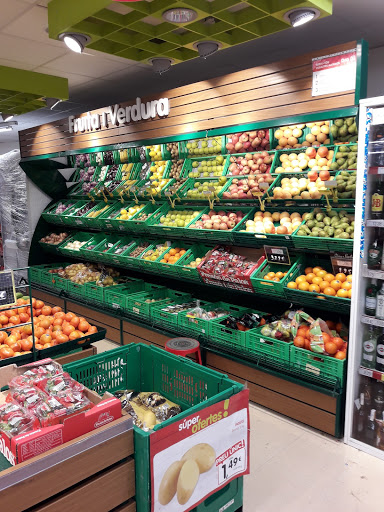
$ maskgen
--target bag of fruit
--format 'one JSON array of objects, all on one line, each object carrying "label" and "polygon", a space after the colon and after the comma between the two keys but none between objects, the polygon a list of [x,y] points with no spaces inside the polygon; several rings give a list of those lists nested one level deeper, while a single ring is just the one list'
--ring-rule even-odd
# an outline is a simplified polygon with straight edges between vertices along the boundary
[{"label": "bag of fruit", "polygon": [[[325,321],[320,318],[314,319],[309,315],[303,311],[300,310],[295,313],[291,323],[291,330],[294,340],[303,333],[302,329],[306,329],[305,337],[309,339],[309,349],[313,352],[321,354],[327,354],[325,346],[328,340],[332,338],[332,334]],[[306,346],[302,348],[307,348]]]}]

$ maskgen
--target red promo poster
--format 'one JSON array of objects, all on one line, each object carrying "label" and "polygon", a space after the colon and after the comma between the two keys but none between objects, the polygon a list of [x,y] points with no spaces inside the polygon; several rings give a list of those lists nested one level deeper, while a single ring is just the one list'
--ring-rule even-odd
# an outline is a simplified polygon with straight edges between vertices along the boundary
[{"label": "red promo poster", "polygon": [[356,49],[325,56],[312,59],[313,80],[312,87],[312,96],[317,96],[336,93],[346,91],[354,90],[356,82]]},{"label": "red promo poster", "polygon": [[152,512],[188,512],[235,478],[249,473],[249,390],[244,390],[228,399],[213,405],[153,433],[150,437],[151,467]]}]

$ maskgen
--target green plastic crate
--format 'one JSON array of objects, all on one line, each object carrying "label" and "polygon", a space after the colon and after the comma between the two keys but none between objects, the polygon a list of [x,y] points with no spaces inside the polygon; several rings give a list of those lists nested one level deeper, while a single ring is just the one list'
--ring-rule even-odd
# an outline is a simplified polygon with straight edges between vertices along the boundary
[{"label": "green plastic crate", "polygon": [[[172,299],[174,292],[164,287],[157,287],[150,290],[146,286],[144,291],[133,294],[127,297],[124,310],[130,315],[149,320],[152,316],[152,310],[161,304],[164,304]],[[153,299],[157,302],[145,302],[150,299]]]},{"label": "green plastic crate", "polygon": [[[99,229],[99,216],[100,216],[104,213],[110,209],[110,205],[106,203],[103,201],[98,201],[94,208],[93,208],[86,214],[79,218],[81,219],[83,223],[82,225],[88,228],[93,229]],[[97,217],[89,217],[90,214],[103,210]],[[102,209],[105,208],[105,210]]]},{"label": "green plastic crate", "polygon": [[[251,130],[247,130],[244,132],[236,132],[225,136],[225,142],[226,144],[231,143],[233,143],[233,136],[237,134],[240,135],[243,133],[249,133],[253,131],[258,132],[259,130],[263,130],[268,133],[271,148],[272,150],[273,129],[271,128],[259,128],[261,129]],[[257,150],[257,151],[253,148],[251,146],[251,150],[250,152],[259,152],[262,150]],[[228,151],[227,148],[226,151]],[[232,154],[229,155],[232,156]]]},{"label": "green plastic crate", "polygon": [[[112,201],[111,206],[107,211],[103,212],[98,219],[97,223],[99,229],[106,231],[118,231],[118,222],[115,218],[119,216],[119,214],[122,208],[129,207],[132,203],[125,204],[125,202],[121,203],[120,201]],[[115,216],[111,217],[112,213]]]},{"label": "green plastic crate", "polygon": [[170,249],[166,249],[154,260],[148,260],[144,259],[145,256],[149,256],[148,251],[155,250],[157,246],[165,246],[167,243],[171,248],[171,242],[166,240],[157,240],[152,242],[152,243],[142,254],[138,259],[139,268],[145,271],[149,271],[153,272],[161,269],[161,264],[159,263],[163,255]]},{"label": "green plastic crate", "polygon": [[[270,145],[272,149],[275,149],[278,144],[278,139],[275,138],[275,132],[281,127],[277,127],[270,130]],[[302,135],[296,139],[298,139],[298,144],[302,144],[305,140],[305,138],[308,133],[308,129],[304,126],[302,130]],[[301,123],[296,123],[299,124],[303,124]],[[289,149],[286,151],[290,151]]]},{"label": "green plastic crate", "polygon": [[[342,207],[344,204],[345,206],[343,209],[349,208],[347,207],[351,208],[351,205],[355,205],[356,199],[353,195],[353,190],[352,192],[352,197],[350,198],[346,198],[340,197],[340,193],[337,194],[337,201],[333,201],[333,205],[336,206]],[[342,172],[347,172],[349,176],[350,175],[354,172],[357,176],[357,171],[355,170],[348,170],[342,169],[344,170],[339,170],[336,175],[336,178]]]},{"label": "green plastic crate", "polygon": [[[302,291],[297,289],[291,289],[286,286],[285,291],[284,289],[286,299],[293,303],[321,309],[325,309],[331,311],[343,313],[349,313],[351,304],[351,299],[344,298],[335,296],[331,296],[320,293],[306,291]],[[291,281],[295,281],[298,276],[304,273],[306,267],[322,266],[328,273],[333,273],[330,259],[324,256],[312,254],[308,255],[302,256],[302,260],[293,271],[290,271],[286,282],[287,284]]]},{"label": "green plastic crate", "polygon": [[80,250],[76,251],[71,249],[67,249],[66,246],[71,242],[78,241],[83,242],[87,242],[93,237],[93,233],[80,232],[69,238],[67,239],[65,243],[64,243],[60,246],[59,251],[62,254],[67,255],[73,257],[78,257],[82,256]]},{"label": "green plastic crate", "polygon": [[[330,237],[322,237],[302,236],[296,235],[301,226],[299,226],[292,235],[295,248],[318,251],[336,251],[352,253],[353,251],[353,239],[346,239]],[[344,209],[349,214],[354,214],[355,210],[350,208],[333,208],[334,211],[338,212]],[[327,213],[324,208],[321,213]],[[304,225],[307,221],[303,221],[301,225]]]},{"label": "green plastic crate", "polygon": [[77,202],[76,200],[65,200],[63,201],[59,201],[52,206],[46,209],[42,214],[42,218],[48,222],[49,223],[55,224],[62,225],[64,224],[63,219],[63,214],[56,214],[55,212],[57,208],[60,204],[67,205],[72,205],[66,210],[70,211]]},{"label": "green plastic crate", "polygon": [[[206,178],[215,179],[226,175],[228,170],[229,162],[229,157],[220,155],[210,155],[206,157],[202,157],[187,159],[184,162],[181,175],[186,178],[199,179]],[[211,166],[207,166],[207,170],[203,172],[201,162],[205,162],[208,161],[212,161],[215,163]],[[209,171],[213,167],[217,167],[217,165],[221,165],[223,168],[221,172],[216,169]],[[216,159],[218,156],[223,159],[222,163],[217,164]],[[193,176],[193,172],[199,172],[198,176]],[[202,176],[201,175],[202,172],[208,173],[208,175]],[[213,174],[216,172],[217,174]]]},{"label": "green plastic crate", "polygon": [[[154,215],[152,219],[147,225],[149,234],[157,236],[163,235],[166,236],[170,236],[180,238],[188,237],[192,237],[191,232],[187,228],[196,221],[197,217],[204,213],[208,212],[208,208],[201,206],[175,206],[175,208],[171,208],[168,204],[167,209],[159,211]],[[164,226],[160,221],[161,217],[166,216],[171,210],[177,214],[177,212],[191,210],[194,212],[198,212],[194,218],[187,225],[183,227],[169,226]]]},{"label": "green plastic crate", "polygon": [[227,182],[220,192],[218,193],[218,197],[220,201],[229,202],[235,204],[251,203],[254,205],[259,205],[259,199],[261,200],[267,196],[266,192],[271,190],[273,183],[271,183],[267,191],[259,198],[255,196],[247,197],[244,199],[226,198],[222,195],[227,192],[229,188],[232,184],[234,179],[239,179],[239,176],[227,176]]},{"label": "green plastic crate", "polygon": [[[134,246],[135,242],[130,236],[126,236],[120,238],[107,252],[107,256],[110,264],[117,265],[123,265],[122,258],[122,254]],[[124,250],[120,250],[124,247],[126,247]],[[116,251],[122,251],[117,254]]]},{"label": "green plastic crate", "polygon": [[240,477],[233,480],[224,487],[209,497],[202,503],[190,511],[193,512],[215,512],[219,511],[232,512],[236,512],[241,509],[243,502],[243,477]]},{"label": "green plastic crate", "polygon": [[107,263],[111,263],[112,259],[113,259],[114,255],[109,252],[109,249],[115,245],[120,239],[120,235],[114,234],[110,234],[105,237],[93,250],[94,255],[94,260],[98,262]]},{"label": "green plastic crate", "polygon": [[[197,364],[185,358],[176,356],[156,347],[139,344],[131,344],[64,366],[65,370],[75,379],[102,396],[106,391],[113,392],[127,389],[144,390],[155,390],[181,406],[183,413],[154,427],[155,431],[214,404],[229,398],[243,389],[243,385],[230,380],[227,376]],[[138,512],[150,512],[151,507],[150,498],[151,494],[150,481],[150,432],[145,432],[134,426],[136,490],[136,504]],[[221,504],[220,496],[225,496],[225,506],[233,497],[227,500],[224,490],[217,494],[217,502],[212,496],[206,500],[206,505],[213,508],[197,508],[197,512],[217,512],[216,505]],[[237,510],[229,507],[226,511],[231,512]],[[235,497],[242,491],[236,491]]]},{"label": "green plastic crate", "polygon": [[[188,317],[188,311],[178,313],[178,329],[185,334],[191,337],[201,338],[208,339],[209,335],[209,325],[214,319],[210,320],[199,318],[194,318]],[[200,307],[205,310],[208,311],[214,310],[220,308],[224,310],[228,307],[228,304],[223,302],[209,303],[211,302],[200,301]]]},{"label": "green plastic crate", "polygon": [[293,368],[302,372],[312,379],[316,377],[324,381],[327,381],[331,383],[337,383],[342,387],[344,387],[344,383],[346,371],[346,360],[341,360],[325,355],[315,353],[308,350],[296,347],[293,344],[290,349],[290,355],[291,365]]},{"label": "green plastic crate", "polygon": [[192,296],[189,294],[176,291],[170,289],[168,296],[171,300],[165,303],[156,305],[152,308],[151,315],[151,319],[154,324],[163,328],[168,329],[177,333],[178,331],[178,313],[173,313],[170,311],[166,311],[163,309],[173,304],[181,304],[188,303],[193,301]]},{"label": "green plastic crate", "polygon": [[[219,319],[211,321],[209,324],[209,339],[218,344],[232,348],[237,349],[240,347],[245,348],[247,339],[251,330],[247,331],[232,330],[226,326],[221,324],[222,321],[226,319],[229,315],[228,315]],[[228,304],[226,308],[229,311],[230,315],[235,317],[240,318],[246,313],[253,313],[266,314],[262,312]]]},{"label": "green plastic crate", "polygon": [[67,291],[68,289],[68,285],[69,281],[67,278],[63,278],[57,275],[58,274],[53,274],[52,281],[53,287],[58,290],[63,291]]},{"label": "green plastic crate", "polygon": [[[262,152],[260,151],[249,151],[251,152],[243,153],[237,153],[231,154],[229,155],[228,170],[226,174],[227,177],[234,177],[239,179],[244,178],[250,176],[248,175],[233,175],[229,169],[230,165],[232,164],[231,159],[231,157],[239,158],[238,157],[246,158],[246,155],[250,155],[259,154]],[[267,152],[272,158],[271,166],[270,168],[270,172],[272,172],[273,166],[276,159],[276,156],[277,152],[275,151],[267,151]],[[257,171],[256,170],[257,174],[261,174],[261,172]],[[254,173],[252,172],[249,174],[251,175]]]},{"label": "green plastic crate", "polygon": [[99,243],[105,240],[106,240],[106,235],[103,233],[98,233],[94,235],[80,248],[80,253],[83,258],[88,261],[97,261],[97,257],[98,255],[94,252],[93,248],[94,250]]},{"label": "green plastic crate", "polygon": [[[282,163],[280,159],[281,155],[288,154],[293,154],[291,153],[298,154],[305,153],[307,147],[303,147],[301,148],[297,148],[285,150],[277,150],[275,158],[273,163],[273,167],[271,169],[271,174],[278,175],[285,175],[286,173],[275,173],[276,169],[281,166]],[[303,170],[295,172],[295,174],[300,175],[302,174],[305,177],[307,177],[307,173],[311,170],[307,167]],[[328,151],[334,151],[335,147],[332,145],[327,145]],[[332,158],[332,161],[334,161],[335,153]],[[316,146],[314,149],[318,149]]]},{"label": "green plastic crate", "polygon": [[105,295],[106,291],[114,289],[116,291],[123,289],[124,283],[112,285],[106,287],[98,286],[97,283],[85,283],[85,293],[86,301],[91,304],[98,303],[99,305],[103,305],[105,301]]},{"label": "green plastic crate", "polygon": [[[114,224],[115,228],[116,229],[121,232],[127,232],[133,231],[132,227],[133,223],[133,219],[141,213],[142,213],[147,205],[145,201],[146,200],[140,201],[138,206],[142,206],[141,207],[129,220],[121,220],[117,218],[113,219],[112,223]],[[132,203],[128,205],[127,205],[125,209],[130,210],[128,209],[133,208],[138,205],[134,204],[136,203]],[[119,217],[120,215],[116,216]]]},{"label": "green plastic crate", "polygon": [[81,228],[84,224],[83,219],[80,217],[74,217],[73,214],[79,210],[81,208],[89,203],[91,203],[90,199],[86,200],[77,201],[74,206],[70,209],[69,209],[62,214],[62,220],[63,224],[67,226],[76,227]]},{"label": "green plastic crate", "polygon": [[249,331],[249,335],[246,341],[246,346],[247,350],[258,356],[263,361],[273,365],[285,365],[289,370],[290,360],[290,350],[293,345],[293,342],[287,342],[262,335],[261,331],[263,327],[259,327]]},{"label": "green plastic crate", "polygon": [[[133,217],[129,222],[129,229],[136,234],[137,233],[141,235],[149,232],[147,227],[148,225],[154,217],[156,215],[168,210],[169,206],[168,204],[160,204],[158,203],[154,204],[151,202],[147,202],[144,208]],[[140,217],[144,214],[148,215],[148,218],[145,220],[140,220]]]},{"label": "green plastic crate", "polygon": [[85,284],[81,284],[75,283],[69,280],[68,279],[67,286],[67,291],[70,297],[75,298],[80,298],[86,300],[87,296],[86,292],[86,288]]},{"label": "green plastic crate", "polygon": [[204,258],[207,252],[213,248],[201,244],[197,244],[192,246],[188,254],[184,255],[180,260],[176,266],[180,278],[194,281],[201,282],[200,274],[196,268],[188,267],[186,266],[197,259],[195,258]]},{"label": "green plastic crate", "polygon": [[[326,200],[324,193],[320,198],[316,199],[292,199],[278,199],[273,197],[273,191],[276,187],[280,187],[282,178],[291,178],[295,177],[300,179],[300,173],[282,173],[280,174],[275,174],[276,178],[264,195],[262,199],[265,200],[266,207],[273,203],[279,206],[284,206],[284,204],[288,202],[291,206],[293,202],[296,205],[301,205],[308,204],[313,206],[320,205],[324,204]],[[336,172],[331,172],[331,180],[335,178]],[[304,177],[307,177],[307,170]]]},{"label": "green plastic crate", "polygon": [[185,144],[187,158],[190,158],[206,156],[221,154],[223,155],[227,152],[225,146],[226,142],[224,134],[223,136],[218,136],[195,139],[188,140]]},{"label": "green plastic crate", "polygon": [[[169,249],[159,257],[156,261],[159,265],[160,272],[171,277],[178,277],[179,275],[177,265],[182,259],[190,254],[191,245],[181,240],[173,242],[172,243]],[[167,254],[174,248],[178,248],[183,249],[186,251],[182,257],[177,261],[173,264],[166,263],[162,261]]]},{"label": "green plastic crate", "polygon": [[[290,278],[291,273],[296,269],[300,259],[293,258],[291,261],[291,265],[284,265],[272,263],[266,261],[257,269],[254,272],[250,277],[256,295],[259,291],[261,295],[268,295],[272,296],[285,297],[285,287]],[[279,282],[265,279],[265,276],[270,272],[288,272],[285,277],[281,278]]]},{"label": "green plastic crate", "polygon": [[[66,242],[66,239],[63,240],[65,241],[58,243],[60,244],[51,244],[39,241],[39,244],[40,246],[44,251],[56,254],[59,252],[59,248],[62,244]],[[52,234],[51,232],[50,235]]]},{"label": "green plastic crate", "polygon": [[105,289],[104,294],[104,301],[105,305],[111,308],[116,310],[120,309],[124,310],[125,308],[127,296],[131,294],[141,292],[145,289],[144,286],[145,285],[144,281],[138,279],[130,278],[130,282],[122,285],[118,285],[118,287],[109,287]]},{"label": "green plastic crate", "polygon": [[[212,200],[219,200],[222,196],[222,194],[229,185],[228,184],[230,180],[225,177],[215,179],[215,178],[198,179],[188,178],[186,183],[179,195],[181,202],[192,202],[196,201],[202,203],[202,202],[206,203]],[[214,183],[220,185],[218,180],[222,179],[223,181],[221,188],[218,189],[217,196],[213,191],[209,191],[208,187],[207,193],[202,196],[204,197],[194,198],[188,195],[189,191],[195,188],[195,184],[203,187],[207,185],[212,187]]]},{"label": "green plastic crate", "polygon": [[51,268],[49,264],[44,264],[42,265],[35,265],[30,267],[30,281],[34,283],[39,284],[41,283],[41,272],[47,268]]},{"label": "green plastic crate", "polygon": [[[123,266],[129,268],[139,269],[141,265],[140,257],[143,252],[152,244],[147,241],[148,240],[141,239],[137,239],[133,247],[130,248],[125,251],[121,256],[121,261]],[[147,243],[149,243],[149,246],[141,252],[141,254],[137,257],[133,257],[129,255],[137,248],[137,247],[142,246]]]}]

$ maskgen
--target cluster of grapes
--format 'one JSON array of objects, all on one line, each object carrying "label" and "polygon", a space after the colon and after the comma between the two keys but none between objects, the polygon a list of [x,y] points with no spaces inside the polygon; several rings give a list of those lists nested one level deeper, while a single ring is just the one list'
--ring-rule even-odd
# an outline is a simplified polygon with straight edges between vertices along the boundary
[{"label": "cluster of grapes", "polygon": [[76,203],[69,203],[67,204],[59,203],[55,211],[55,214],[61,214],[69,208],[71,208]]}]

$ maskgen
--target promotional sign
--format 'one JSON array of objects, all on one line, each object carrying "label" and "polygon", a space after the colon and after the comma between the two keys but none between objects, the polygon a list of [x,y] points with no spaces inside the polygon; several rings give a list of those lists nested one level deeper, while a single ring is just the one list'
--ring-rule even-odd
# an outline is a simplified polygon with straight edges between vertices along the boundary
[{"label": "promotional sign", "polygon": [[153,432],[150,437],[151,465],[152,512],[188,512],[235,478],[249,473],[249,412],[248,408],[249,390],[244,390],[228,399],[215,404],[157,431]]},{"label": "promotional sign", "polygon": [[0,307],[8,307],[12,306],[16,304],[16,298],[13,270],[6,270],[1,272],[0,273]]},{"label": "promotional sign", "polygon": [[265,244],[264,248],[267,260],[270,263],[286,265],[291,265],[288,249],[285,247],[266,246]]},{"label": "promotional sign", "polygon": [[312,96],[316,96],[327,95],[355,89],[356,81],[356,49],[346,51],[312,59],[313,82],[312,83]]}]

